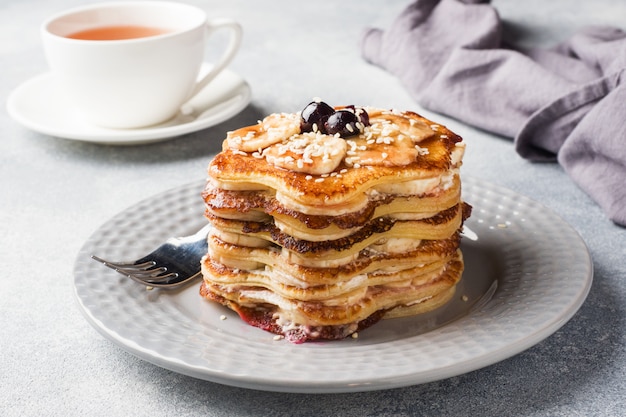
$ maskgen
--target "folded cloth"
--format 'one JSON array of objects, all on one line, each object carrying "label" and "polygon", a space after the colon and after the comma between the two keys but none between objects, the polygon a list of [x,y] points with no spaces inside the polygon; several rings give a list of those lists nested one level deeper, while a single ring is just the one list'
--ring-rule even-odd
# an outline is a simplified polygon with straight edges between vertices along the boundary
[{"label": "folded cloth", "polygon": [[557,160],[572,179],[598,203],[612,221],[626,227],[626,32],[616,28],[594,27],[584,29],[566,41],[551,48],[523,49],[505,45],[502,38],[502,23],[496,10],[485,0],[417,0],[406,8],[387,31],[371,28],[366,30],[362,40],[362,54],[365,59],[397,76],[416,100],[426,108],[451,116],[472,125],[514,139],[515,148],[522,157],[535,161]]}]

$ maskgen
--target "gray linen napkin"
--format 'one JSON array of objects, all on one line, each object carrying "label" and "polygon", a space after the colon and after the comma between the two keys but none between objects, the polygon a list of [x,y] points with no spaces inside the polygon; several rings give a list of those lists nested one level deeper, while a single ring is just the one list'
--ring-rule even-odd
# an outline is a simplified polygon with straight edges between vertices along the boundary
[{"label": "gray linen napkin", "polygon": [[566,41],[551,48],[522,50],[505,44],[502,39],[502,25],[497,12],[486,0],[417,0],[406,8],[387,31],[371,28],[365,31],[362,41],[362,54],[365,59],[397,76],[416,100],[424,107],[498,134],[514,138],[515,148],[522,157],[535,161],[557,160],[572,179],[598,203],[612,221],[626,227],[626,31],[608,27],[592,27],[582,30]]}]

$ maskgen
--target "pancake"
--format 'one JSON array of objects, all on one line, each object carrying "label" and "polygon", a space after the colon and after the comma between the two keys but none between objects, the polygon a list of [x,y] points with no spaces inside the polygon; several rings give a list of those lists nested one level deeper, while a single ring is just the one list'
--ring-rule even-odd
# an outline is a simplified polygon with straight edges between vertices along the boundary
[{"label": "pancake", "polygon": [[465,148],[462,138],[445,128],[413,112],[349,106],[333,108],[316,100],[299,113],[276,113],[255,124],[228,133],[221,152],[209,163],[207,183],[202,195],[206,208],[205,215],[214,227],[208,237],[208,252],[202,261],[201,297],[234,310],[246,322],[297,343],[313,340],[341,339],[370,326],[382,319],[420,314],[438,308],[452,298],[463,271],[463,257],[459,248],[461,227],[471,212],[471,207],[461,199],[460,169]]}]

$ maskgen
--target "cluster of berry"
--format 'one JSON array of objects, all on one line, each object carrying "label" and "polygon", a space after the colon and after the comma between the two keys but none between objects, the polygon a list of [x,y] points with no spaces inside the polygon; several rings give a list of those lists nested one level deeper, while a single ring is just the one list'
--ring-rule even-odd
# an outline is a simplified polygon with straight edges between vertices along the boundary
[{"label": "cluster of berry", "polygon": [[362,108],[356,108],[352,105],[344,108],[340,110],[336,110],[325,102],[319,101],[313,101],[302,110],[300,127],[302,132],[306,132],[319,131],[325,134],[334,135],[338,133],[342,137],[348,137],[358,134],[363,131],[364,127],[369,125],[369,114]]}]

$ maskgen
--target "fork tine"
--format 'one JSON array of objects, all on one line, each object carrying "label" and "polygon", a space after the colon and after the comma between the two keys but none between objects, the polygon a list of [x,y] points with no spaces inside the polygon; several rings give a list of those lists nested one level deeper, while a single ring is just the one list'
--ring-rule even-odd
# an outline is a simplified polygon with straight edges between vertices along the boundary
[{"label": "fork tine", "polygon": [[174,288],[191,281],[200,275],[200,261],[207,251],[207,234],[211,227],[210,223],[191,236],[169,239],[147,255],[131,263],[119,262],[111,262],[91,254],[92,259],[135,281],[148,286]]},{"label": "fork tine", "polygon": [[92,259],[93,259],[101,263],[110,268],[117,270],[144,270],[155,265],[155,261],[149,261],[141,263],[132,263],[114,262],[108,261],[99,257],[95,255],[91,255]]},{"label": "fork tine", "polygon": [[119,272],[130,274],[138,276],[144,276],[148,277],[153,276],[157,276],[163,273],[167,272],[167,268],[163,266],[157,267],[153,264],[149,265],[145,267],[132,267],[134,266],[126,267],[119,267],[113,264],[109,265],[106,265]]},{"label": "fork tine", "polygon": [[[132,275],[139,279],[155,282],[168,280],[171,278],[176,278],[180,275],[175,272],[168,272],[167,268],[163,267],[157,269],[137,272],[132,272],[127,275]],[[125,271],[116,270],[119,272],[126,273]]]},{"label": "fork tine", "polygon": [[166,283],[171,279],[178,278],[179,274],[170,272],[168,274],[168,269],[165,267],[160,267],[154,268],[156,263],[153,261],[149,261],[137,264],[113,262],[107,261],[95,255],[90,256],[95,260],[116,271],[140,283],[153,285],[164,282]]},{"label": "fork tine", "polygon": [[[140,284],[152,287],[159,288],[164,288],[168,289],[178,287],[182,284],[180,282],[176,282],[172,283],[168,280],[158,280],[152,281],[140,279],[129,274],[128,278]],[[192,280],[196,277],[200,275],[200,272],[188,278],[183,282],[188,282]]]},{"label": "fork tine", "polygon": [[141,279],[168,278],[178,276],[178,273],[171,273],[164,275],[168,270],[165,266],[156,267],[156,262],[150,261],[137,264],[120,263],[107,261],[92,254],[92,258],[102,263],[106,266],[116,271],[125,275],[132,275]]}]

